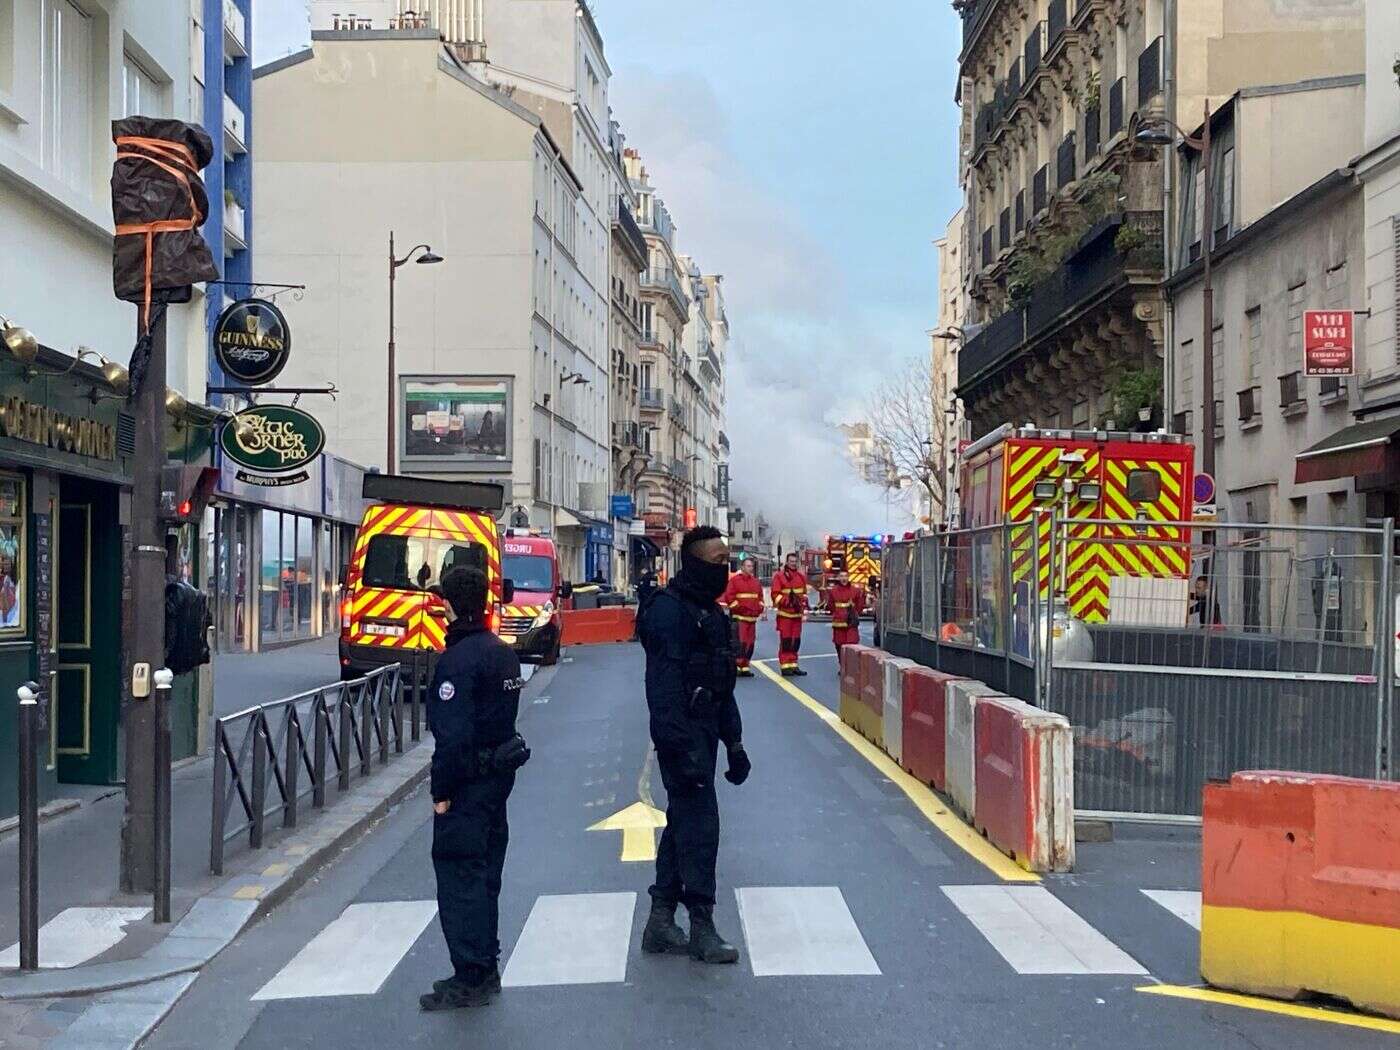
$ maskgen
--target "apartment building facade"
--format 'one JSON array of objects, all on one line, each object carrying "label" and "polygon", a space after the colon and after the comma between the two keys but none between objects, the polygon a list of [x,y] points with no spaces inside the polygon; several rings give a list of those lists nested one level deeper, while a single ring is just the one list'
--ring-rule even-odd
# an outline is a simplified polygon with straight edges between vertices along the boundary
[{"label": "apartment building facade", "polygon": [[1186,128],[1197,126],[1207,97],[1217,106],[1242,87],[1353,73],[1361,43],[1361,0],[1283,5],[1264,0],[984,0],[964,4],[958,97],[964,109],[962,152],[967,231],[963,249],[972,322],[986,324],[959,351],[959,389],[974,437],[1007,420],[1063,427],[1098,425],[1114,416],[1149,408],[1153,425],[1166,425],[1160,397],[1135,396],[1163,376],[1169,324],[1161,288],[1178,197],[1175,174],[1155,149],[1136,144],[1136,132],[1167,117]]}]

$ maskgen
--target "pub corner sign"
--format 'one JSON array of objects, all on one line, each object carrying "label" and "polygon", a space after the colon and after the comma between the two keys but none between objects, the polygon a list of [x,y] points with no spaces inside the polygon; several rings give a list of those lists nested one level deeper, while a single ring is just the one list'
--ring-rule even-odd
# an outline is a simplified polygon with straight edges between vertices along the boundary
[{"label": "pub corner sign", "polygon": [[240,412],[224,424],[220,437],[220,444],[224,454],[242,469],[235,474],[238,481],[261,487],[278,487],[300,483],[310,479],[306,469],[324,449],[325,434],[317,420],[306,412],[289,406],[267,405],[253,407]]}]

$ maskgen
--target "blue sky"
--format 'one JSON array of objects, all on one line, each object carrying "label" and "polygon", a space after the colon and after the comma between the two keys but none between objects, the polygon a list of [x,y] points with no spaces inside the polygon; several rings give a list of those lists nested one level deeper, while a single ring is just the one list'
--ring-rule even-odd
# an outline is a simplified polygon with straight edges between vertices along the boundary
[{"label": "blue sky", "polygon": [[[611,103],[631,146],[639,149],[679,227],[679,245],[708,271],[723,272],[733,340],[728,382],[729,420],[736,497],[800,528],[836,531],[884,528],[886,505],[843,467],[832,423],[858,416],[867,391],[888,367],[926,351],[937,308],[936,239],[959,202],[956,175],[957,111],[952,101],[961,23],[945,0],[894,0],[865,6],[830,0],[715,0],[705,4],[650,0],[592,0],[612,70]],[[260,64],[305,44],[306,17],[295,0],[254,0],[255,60]]]}]

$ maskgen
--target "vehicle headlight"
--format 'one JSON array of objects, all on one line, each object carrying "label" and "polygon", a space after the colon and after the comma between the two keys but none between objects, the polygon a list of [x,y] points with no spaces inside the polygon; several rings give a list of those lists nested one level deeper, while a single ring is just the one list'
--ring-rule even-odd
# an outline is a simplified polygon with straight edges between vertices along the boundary
[{"label": "vehicle headlight", "polygon": [[555,608],[553,602],[549,601],[544,605],[536,616],[533,625],[534,630],[547,626],[553,618]]}]

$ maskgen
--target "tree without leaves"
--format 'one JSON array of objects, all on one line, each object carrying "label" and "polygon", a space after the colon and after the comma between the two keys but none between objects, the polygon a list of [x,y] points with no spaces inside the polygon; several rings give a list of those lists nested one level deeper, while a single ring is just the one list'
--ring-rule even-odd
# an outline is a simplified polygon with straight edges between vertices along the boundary
[{"label": "tree without leaves", "polygon": [[936,425],[936,406],[939,400],[930,358],[926,355],[912,359],[901,369],[891,374],[872,395],[867,404],[867,420],[873,440],[873,450],[862,470],[870,481],[882,479],[886,488],[898,489],[905,480],[915,482],[927,496],[936,516],[944,505],[946,484],[943,475],[945,428]]}]

